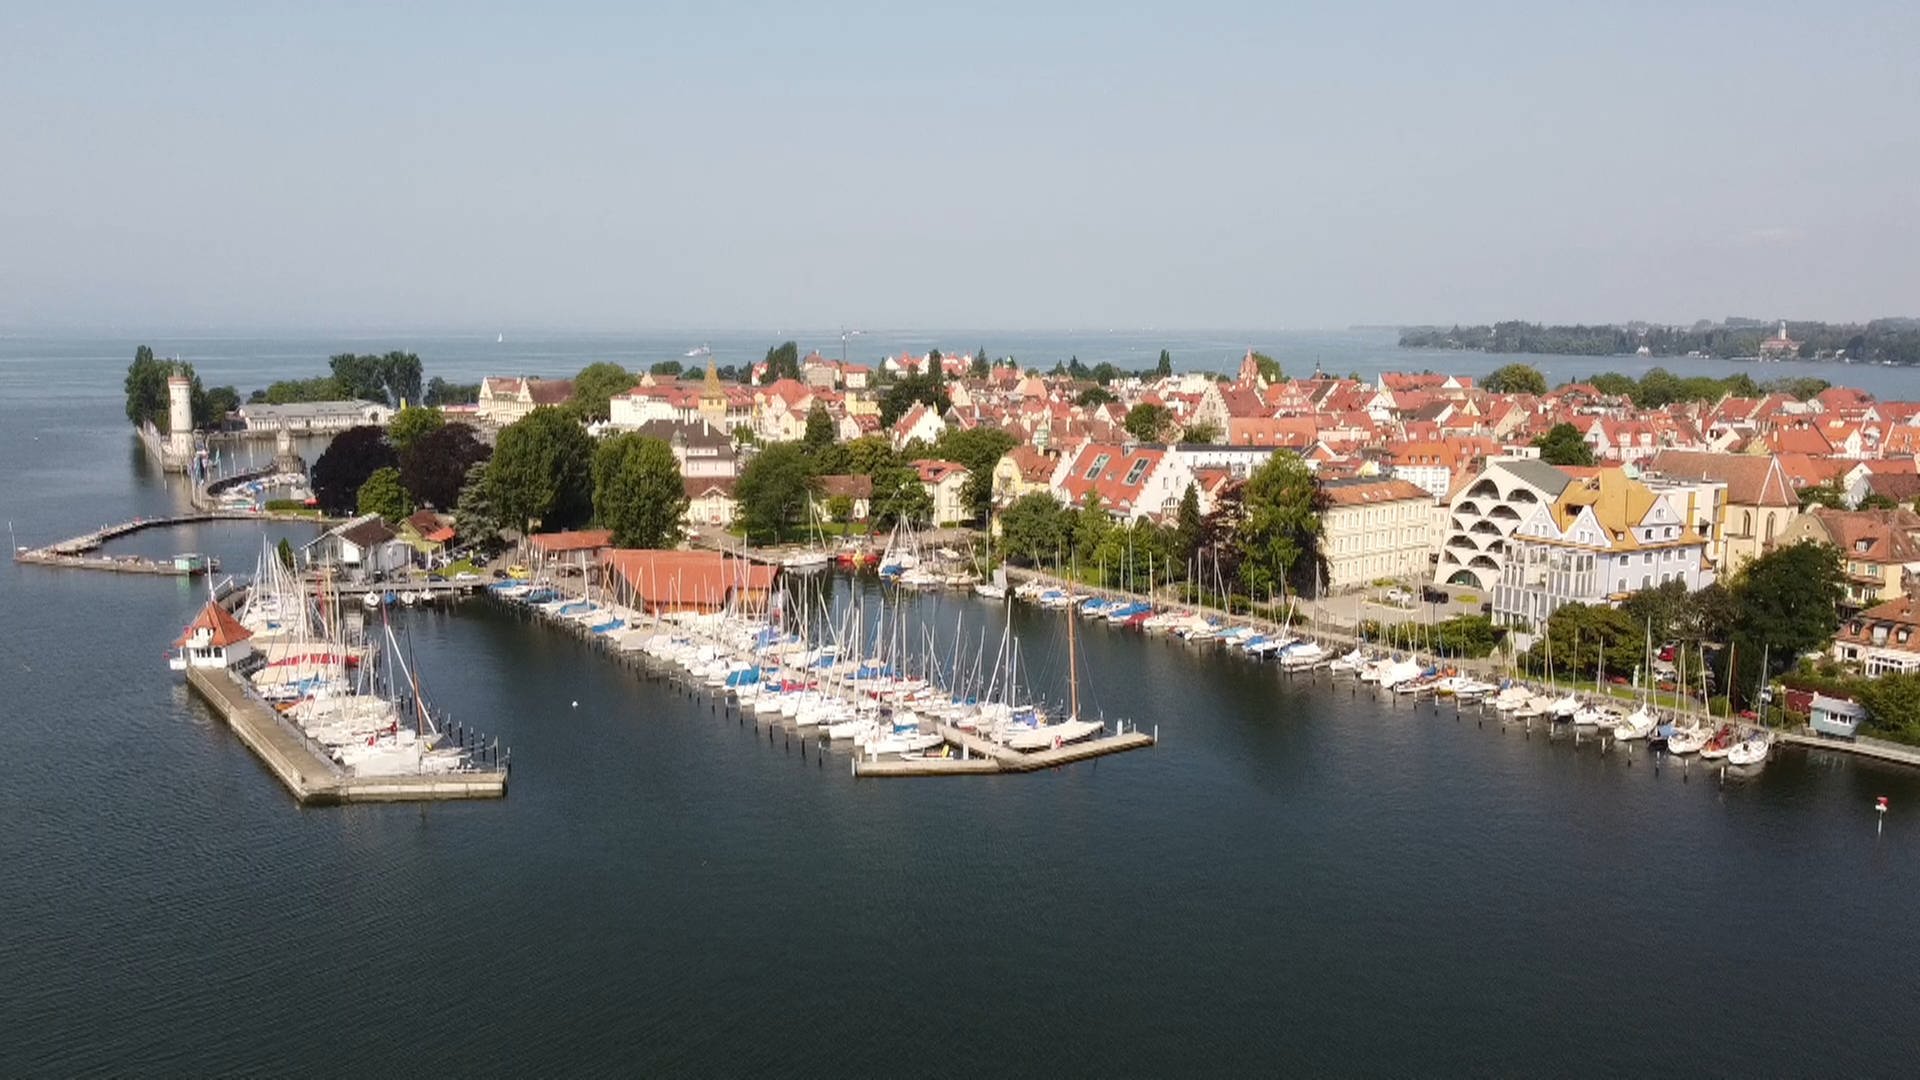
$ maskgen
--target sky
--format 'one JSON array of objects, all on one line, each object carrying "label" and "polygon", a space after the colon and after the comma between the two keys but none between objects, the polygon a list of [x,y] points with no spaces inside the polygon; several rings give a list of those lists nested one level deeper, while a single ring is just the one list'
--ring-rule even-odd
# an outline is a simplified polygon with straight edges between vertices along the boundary
[{"label": "sky", "polygon": [[1470,3],[899,3],[454,5],[0,2],[0,326],[622,330],[691,327],[1291,328],[1420,323],[1920,315],[1920,4]]}]

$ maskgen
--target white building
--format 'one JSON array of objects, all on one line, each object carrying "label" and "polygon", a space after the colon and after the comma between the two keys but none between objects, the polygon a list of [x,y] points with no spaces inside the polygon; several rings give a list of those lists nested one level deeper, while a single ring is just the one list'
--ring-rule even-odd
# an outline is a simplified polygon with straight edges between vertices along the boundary
[{"label": "white building", "polygon": [[1660,491],[1627,476],[1619,468],[1603,468],[1592,476],[1573,480],[1553,503],[1537,504],[1506,540],[1505,557],[1492,600],[1495,623],[1538,632],[1554,611],[1567,604],[1616,604],[1637,592],[1679,580],[1690,593],[1714,582],[1710,537],[1689,525],[1684,492]]},{"label": "white building", "polygon": [[1321,549],[1328,571],[1327,587],[1334,591],[1358,588],[1382,578],[1406,579],[1426,576],[1430,562],[1434,497],[1410,482],[1395,478],[1358,478],[1326,482],[1320,486],[1323,499]]},{"label": "white building", "polygon": [[1489,464],[1477,479],[1460,490],[1451,504],[1447,532],[1442,542],[1434,579],[1437,583],[1463,585],[1490,591],[1499,580],[1505,561],[1507,537],[1539,506],[1555,503],[1572,478],[1551,465],[1531,459],[1501,459]]}]

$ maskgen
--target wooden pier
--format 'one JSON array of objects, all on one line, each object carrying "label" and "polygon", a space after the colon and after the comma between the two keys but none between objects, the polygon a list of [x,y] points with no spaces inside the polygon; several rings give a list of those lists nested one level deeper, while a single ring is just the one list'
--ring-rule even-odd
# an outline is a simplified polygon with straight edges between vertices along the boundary
[{"label": "wooden pier", "polygon": [[1852,739],[1824,736],[1807,731],[1797,732],[1773,729],[1776,744],[1797,746],[1810,750],[1837,752],[1910,767],[1920,767],[1920,748],[1876,739],[1857,737]]},{"label": "wooden pier", "polygon": [[854,758],[852,775],[876,777],[941,776],[1030,772],[1121,752],[1152,747],[1157,742],[1153,736],[1137,730],[1102,736],[1036,752],[1018,751],[948,724],[936,724],[935,729],[948,743],[961,748],[965,756],[944,758]]},{"label": "wooden pier", "polygon": [[417,801],[505,797],[508,771],[500,769],[434,774],[357,777],[328,758],[240,682],[238,677],[222,669],[191,668],[187,673],[189,684],[221,715],[244,744],[250,748],[301,805],[325,805],[358,802]]}]

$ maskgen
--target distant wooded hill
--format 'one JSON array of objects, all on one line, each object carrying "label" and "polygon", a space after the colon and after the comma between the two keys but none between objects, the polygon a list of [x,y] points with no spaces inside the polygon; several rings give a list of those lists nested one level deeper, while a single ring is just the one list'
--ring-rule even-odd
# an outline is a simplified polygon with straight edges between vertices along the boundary
[{"label": "distant wooded hill", "polygon": [[[1763,342],[1776,335],[1779,323],[1747,318],[1730,318],[1718,324],[1702,320],[1689,328],[1639,323],[1620,325],[1546,325],[1517,321],[1471,326],[1401,328],[1400,347],[1457,349],[1501,353],[1602,356],[1636,354],[1643,346],[1650,355],[1664,357],[1695,355],[1723,358],[1759,356]],[[1920,364],[1920,318],[1883,318],[1856,325],[1787,321],[1787,331],[1801,359]]]}]

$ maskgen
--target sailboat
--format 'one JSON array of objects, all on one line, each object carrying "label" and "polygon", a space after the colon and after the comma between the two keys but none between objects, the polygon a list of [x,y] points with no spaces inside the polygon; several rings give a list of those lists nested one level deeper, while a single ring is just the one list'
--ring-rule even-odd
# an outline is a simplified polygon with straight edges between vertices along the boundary
[{"label": "sailboat", "polygon": [[504,343],[504,337],[503,333],[497,333],[496,338],[496,343]]},{"label": "sailboat", "polygon": [[1087,738],[1103,730],[1104,724],[1079,719],[1077,652],[1074,627],[1077,620],[1070,607],[1066,613],[1069,680],[1069,710],[1067,719],[1052,723],[1037,722],[1030,728],[1010,734],[1003,742],[1014,750],[1033,751],[1048,749]]},{"label": "sailboat", "polygon": [[[972,585],[973,593],[984,598],[998,600],[1005,600],[1008,593],[1006,572],[1004,566],[994,566],[990,575]],[[989,513],[986,562],[991,567],[992,521]]]},{"label": "sailboat", "polygon": [[790,571],[803,572],[823,569],[830,564],[831,558],[820,541],[821,533],[818,522],[817,509],[814,499],[808,495],[808,526],[810,531],[808,546],[804,549],[783,556],[780,561],[782,568]]}]

